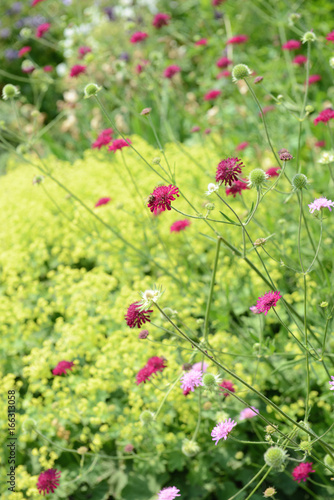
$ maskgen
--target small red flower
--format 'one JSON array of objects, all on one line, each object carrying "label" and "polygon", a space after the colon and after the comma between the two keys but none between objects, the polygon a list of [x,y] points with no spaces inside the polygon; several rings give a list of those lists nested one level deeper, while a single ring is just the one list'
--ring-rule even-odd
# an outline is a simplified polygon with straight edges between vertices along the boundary
[{"label": "small red flower", "polygon": [[191,130],[192,133],[195,133],[200,131],[200,127],[198,126],[194,126]]},{"label": "small red flower", "polygon": [[318,82],[323,78],[320,75],[314,74],[316,75],[311,75],[308,80],[309,85],[310,85],[314,84]]},{"label": "small red flower", "polygon": [[302,463],[295,468],[292,473],[293,479],[299,483],[302,481],[306,482],[308,478],[310,473],[315,472],[312,468],[313,463],[305,462],[307,463]]},{"label": "small red flower", "polygon": [[229,58],[225,57],[221,57],[216,63],[216,66],[219,68],[224,68],[228,67],[228,65],[232,64],[232,62]]},{"label": "small red flower", "polygon": [[208,41],[206,38],[203,38],[201,39],[197,41],[196,41],[194,45],[197,46],[202,46],[207,45]]},{"label": "small red flower", "polygon": [[275,292],[270,291],[266,293],[265,292],[264,296],[259,297],[256,304],[256,308],[261,312],[262,312],[266,315],[272,307],[275,307],[279,299],[282,297],[279,291],[275,291]]},{"label": "small red flower", "polygon": [[43,23],[37,27],[36,33],[36,37],[41,38],[44,34],[48,32],[51,26],[51,24],[49,23]]},{"label": "small red flower", "polygon": [[266,106],[262,108],[262,114],[261,111],[259,112],[259,116],[265,115],[266,114],[277,109],[276,108],[274,105],[268,105],[270,106]]},{"label": "small red flower", "polygon": [[154,189],[153,193],[151,193],[149,197],[147,206],[149,207],[151,212],[157,215],[158,211],[162,212],[166,210],[171,210],[171,202],[175,200],[175,196],[179,197],[179,191],[177,187],[172,185],[167,186],[159,186]]},{"label": "small red flower", "polygon": [[18,53],[18,56],[21,57],[27,53],[29,53],[31,50],[32,49],[31,46],[25,46],[21,48]]},{"label": "small red flower", "polygon": [[221,91],[219,90],[211,90],[204,95],[204,99],[205,101],[209,101],[214,100],[221,95]]},{"label": "small red flower", "polygon": [[334,42],[334,31],[330,32],[327,36],[326,34],[326,40],[333,42]]},{"label": "small red flower", "polygon": [[167,362],[165,358],[155,356],[148,359],[146,366],[148,366],[151,370],[152,374],[154,374],[158,372],[162,372],[165,367],[166,369],[167,363],[166,365]]},{"label": "small red flower", "polygon": [[231,72],[229,70],[225,70],[221,72],[217,75],[217,79],[226,78],[231,76]]},{"label": "small red flower", "polygon": [[170,65],[165,69],[163,74],[166,78],[171,79],[173,76],[181,71],[181,68],[177,65]]},{"label": "small red flower", "polygon": [[93,141],[92,148],[94,148],[101,149],[101,147],[109,144],[112,140],[113,129],[109,128],[102,130],[102,131],[94,142]]},{"label": "small red flower", "polygon": [[226,188],[226,195],[233,195],[234,199],[238,193],[239,194],[241,195],[242,191],[245,190],[250,189],[247,185],[246,181],[242,179],[240,180],[236,180],[235,183],[234,181],[230,187]]},{"label": "small red flower", "polygon": [[130,139],[127,138],[126,140],[122,139],[117,139],[113,140],[112,144],[108,148],[109,151],[113,151],[114,153],[118,150],[122,150],[125,147],[129,147],[131,143]]},{"label": "small red flower", "polygon": [[179,231],[184,230],[192,223],[188,220],[187,219],[183,220],[177,221],[172,224],[170,228],[170,232],[181,232]]},{"label": "small red flower", "polygon": [[248,36],[246,35],[237,35],[227,40],[226,44],[240,44],[244,43],[248,41]]},{"label": "small red flower", "polygon": [[212,5],[214,6],[218,6],[222,4],[225,0],[212,0]]},{"label": "small red flower", "polygon": [[270,167],[270,168],[266,170],[266,174],[270,177],[278,177],[279,175],[280,167]]},{"label": "small red flower", "polygon": [[144,40],[148,37],[148,34],[144,32],[136,32],[131,36],[130,41],[133,44],[139,43]]},{"label": "small red flower", "polygon": [[87,66],[83,65],[74,65],[71,69],[70,73],[70,77],[76,77],[83,73],[85,73]]},{"label": "small red flower", "polygon": [[60,361],[57,365],[52,371],[53,375],[59,376],[63,374],[65,375],[67,374],[67,370],[70,370],[71,372],[73,365],[74,367],[74,362],[64,361]]},{"label": "small red flower", "polygon": [[46,72],[52,72],[53,70],[53,66],[49,65],[47,65],[43,67],[43,71]]},{"label": "small red flower", "polygon": [[241,151],[245,149],[245,148],[249,146],[249,142],[245,141],[236,146],[236,151]]},{"label": "small red flower", "polygon": [[168,25],[171,18],[171,16],[167,14],[163,13],[157,13],[154,17],[152,24],[155,28],[159,29],[164,26]]},{"label": "small red flower", "polygon": [[281,46],[283,50],[287,50],[289,51],[299,49],[301,46],[301,42],[297,40],[291,39],[293,40],[290,40]]},{"label": "small red flower", "polygon": [[153,312],[153,310],[147,310],[139,311],[140,307],[139,302],[135,302],[130,305],[125,316],[126,321],[127,325],[131,328],[137,327],[139,328],[144,324],[147,322],[150,322],[150,318],[149,314]]},{"label": "small red flower", "polygon": [[33,7],[39,3],[45,0],[33,0],[31,4],[32,8]]},{"label": "small red flower", "polygon": [[325,141],[321,140],[322,141],[317,141],[315,144],[315,146],[321,148],[321,147],[325,147],[326,144]]},{"label": "small red flower", "polygon": [[327,123],[329,120],[334,119],[334,110],[330,108],[327,108],[322,111],[319,114],[314,120],[314,124],[316,125],[320,122],[325,123]]},{"label": "small red flower", "polygon": [[81,59],[88,53],[92,52],[92,49],[88,46],[81,46],[80,48],[79,46],[78,53],[80,59]]},{"label": "small red flower", "polygon": [[136,375],[136,384],[139,385],[140,383],[144,383],[147,381],[149,381],[152,374],[150,367],[146,366],[144,366]]},{"label": "small red flower", "polygon": [[292,60],[293,64],[300,65],[305,64],[307,61],[307,57],[306,57],[303,55],[298,55]]},{"label": "small red flower", "polygon": [[49,492],[54,493],[55,489],[59,486],[59,480],[61,473],[61,472],[56,469],[48,469],[40,474],[38,480],[37,484],[37,488],[40,494],[43,492],[44,497],[45,493],[49,494]]},{"label": "small red flower", "polygon": [[[232,381],[226,380],[225,379],[218,385],[222,388],[220,390],[226,389],[231,392],[234,393],[235,391],[234,385],[233,385]],[[226,397],[228,397],[230,395],[229,392],[225,392],[222,394]]]},{"label": "small red flower", "polygon": [[243,166],[244,166],[241,160],[237,158],[228,158],[221,161],[218,165],[215,178],[218,183],[227,185],[232,186],[232,183],[239,180],[239,175],[241,174]]},{"label": "small red flower", "polygon": [[108,204],[111,200],[111,198],[109,197],[104,197],[102,198],[101,198],[96,202],[95,207],[97,207]]}]

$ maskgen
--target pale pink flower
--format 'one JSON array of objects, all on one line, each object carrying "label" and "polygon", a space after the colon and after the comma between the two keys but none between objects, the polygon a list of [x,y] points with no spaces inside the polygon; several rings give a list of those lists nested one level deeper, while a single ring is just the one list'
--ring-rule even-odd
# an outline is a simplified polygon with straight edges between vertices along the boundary
[{"label": "pale pink flower", "polygon": [[258,411],[255,407],[251,406],[250,408],[246,408],[240,412],[239,420],[243,420],[252,418],[259,414],[259,409]]},{"label": "pale pink flower", "polygon": [[315,210],[319,211],[323,208],[328,208],[330,212],[332,209],[330,208],[334,206],[334,202],[324,197],[319,197],[321,198],[315,199],[312,203],[308,205],[310,210],[310,213],[314,213]]},{"label": "pale pink flower", "polygon": [[211,433],[212,439],[214,441],[216,441],[215,444],[216,446],[221,438],[222,439],[226,440],[229,434],[232,430],[237,424],[233,419],[232,421],[230,417],[227,421],[227,418],[225,421],[221,422],[215,426]]}]

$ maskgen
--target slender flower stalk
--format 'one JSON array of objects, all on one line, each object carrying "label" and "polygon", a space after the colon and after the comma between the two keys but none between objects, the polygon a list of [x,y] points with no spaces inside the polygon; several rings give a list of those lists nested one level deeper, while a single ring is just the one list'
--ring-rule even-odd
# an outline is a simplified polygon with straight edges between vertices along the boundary
[{"label": "slender flower stalk", "polygon": [[212,274],[209,294],[207,302],[205,317],[204,326],[204,339],[206,343],[208,340],[209,322],[209,318],[214,287],[218,261],[221,242],[221,238],[219,236],[217,239],[216,247],[216,251],[213,269]]}]

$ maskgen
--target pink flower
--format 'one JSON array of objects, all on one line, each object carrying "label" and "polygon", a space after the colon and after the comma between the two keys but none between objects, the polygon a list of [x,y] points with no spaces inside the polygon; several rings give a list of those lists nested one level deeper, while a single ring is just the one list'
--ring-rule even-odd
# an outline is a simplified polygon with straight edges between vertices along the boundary
[{"label": "pink flower", "polygon": [[231,72],[229,70],[225,70],[223,71],[218,73],[217,78],[217,79],[226,78],[231,76]]},{"label": "pink flower", "polygon": [[321,198],[315,199],[312,203],[308,205],[311,213],[313,214],[315,210],[319,211],[323,208],[328,208],[330,212],[332,209],[330,208],[334,206],[334,202],[324,197],[319,197]]},{"label": "pink flower", "polygon": [[171,19],[171,16],[167,14],[163,13],[157,13],[154,17],[152,24],[155,28],[159,29],[163,26],[165,26],[169,24],[169,20]]},{"label": "pink flower", "polygon": [[209,128],[208,128],[204,130],[204,133],[207,135],[211,133],[211,129]]},{"label": "pink flower", "polygon": [[251,406],[251,408],[246,408],[240,412],[239,420],[243,420],[252,418],[259,414],[259,409],[258,411],[255,407]]},{"label": "pink flower", "polygon": [[157,215],[158,211],[162,212],[166,210],[171,210],[171,202],[175,200],[175,196],[179,197],[179,191],[177,187],[172,185],[167,186],[159,186],[154,189],[153,193],[151,193],[148,199],[148,203],[147,205],[151,212]]},{"label": "pink flower", "polygon": [[315,146],[321,148],[321,147],[325,147],[325,143],[326,144],[324,140],[320,140],[322,141],[317,141],[315,144]]},{"label": "pink flower", "polygon": [[170,228],[170,232],[179,232],[186,229],[191,223],[189,220],[186,219],[184,220],[177,221],[172,224]]},{"label": "pink flower", "polygon": [[312,468],[313,463],[307,462],[306,463],[302,463],[296,467],[295,468],[292,473],[293,479],[299,483],[302,481],[306,482],[307,479],[310,473],[315,472]]},{"label": "pink flower", "polygon": [[53,375],[59,376],[63,374],[65,375],[67,374],[67,370],[70,370],[71,372],[73,365],[74,367],[74,362],[64,361],[60,361],[57,365],[52,371]]},{"label": "pink flower", "polygon": [[134,447],[133,445],[129,443],[130,444],[125,445],[124,448],[124,452],[127,453],[132,453],[133,449],[134,451]]},{"label": "pink flower", "polygon": [[49,65],[47,65],[43,67],[43,71],[46,72],[52,72],[53,70],[53,66]]},{"label": "pink flower", "polygon": [[150,318],[149,314],[153,312],[153,310],[146,310],[140,311],[140,302],[133,302],[128,308],[125,318],[127,325],[131,328],[137,327],[139,328],[144,324],[147,322],[150,322]]},{"label": "pink flower", "polygon": [[144,40],[148,37],[148,34],[144,32],[140,32],[140,31],[133,34],[130,39],[130,42],[133,44],[139,43]]},{"label": "pink flower", "polygon": [[247,185],[246,181],[245,181],[242,179],[241,179],[233,182],[230,187],[226,188],[226,194],[227,196],[231,195],[235,198],[237,194],[241,194],[243,190],[247,190],[250,189]]},{"label": "pink flower", "polygon": [[199,362],[195,363],[192,367],[193,370],[202,371],[203,373],[207,371],[208,367],[208,364],[203,361],[204,362]]},{"label": "pink flower", "polygon": [[70,77],[76,77],[80,75],[81,73],[85,73],[87,66],[83,65],[74,65],[71,69],[70,73]]},{"label": "pink flower", "polygon": [[298,55],[293,59],[292,63],[297,65],[301,65],[307,62],[307,57],[306,57],[303,55]]},{"label": "pink flower", "polygon": [[214,6],[218,6],[222,4],[225,0],[212,0],[212,5]]},{"label": "pink flower", "polygon": [[149,333],[150,332],[146,329],[142,330],[139,333],[138,338],[141,339],[146,339],[148,337]]},{"label": "pink flower", "polygon": [[112,143],[108,148],[109,151],[113,151],[114,153],[118,150],[122,150],[125,147],[129,147],[131,143],[131,140],[127,138],[125,140],[121,138],[122,139],[114,139]]},{"label": "pink flower", "polygon": [[282,296],[281,296],[280,292],[276,291],[272,292],[273,291],[268,291],[270,292],[265,293],[265,295],[258,298],[256,305],[257,309],[261,312],[262,312],[266,315],[272,307],[275,307],[278,301]]},{"label": "pink flower", "polygon": [[330,32],[327,36],[326,34],[326,40],[333,42],[334,42],[334,31]]},{"label": "pink flower", "polygon": [[158,495],[158,500],[173,500],[177,497],[180,497],[180,490],[174,486],[170,487],[168,487],[161,490],[160,491]]},{"label": "pink flower", "polygon": [[190,391],[194,392],[195,388],[201,386],[203,386],[202,376],[202,372],[201,370],[197,370],[192,368],[191,370],[185,373],[184,374],[181,378],[181,388],[185,391]]},{"label": "pink flower", "polygon": [[151,376],[158,372],[162,372],[166,367],[167,366],[167,362],[165,358],[156,356],[149,359],[144,367],[137,373],[136,377],[136,381],[137,385],[138,385],[143,382],[149,381]]},{"label": "pink flower", "polygon": [[136,384],[138,385],[141,383],[146,383],[146,381],[149,381],[152,374],[151,370],[148,366],[144,366],[136,375]]},{"label": "pink flower", "polygon": [[333,119],[334,119],[334,110],[330,108],[327,108],[320,112],[318,116],[314,119],[314,123],[316,126],[319,122],[326,123],[330,120]]},{"label": "pink flower", "polygon": [[221,438],[222,439],[226,440],[229,434],[237,424],[233,419],[232,421],[230,417],[227,421],[227,419],[223,422],[221,422],[215,426],[211,433],[212,439],[214,441],[216,441],[215,444],[216,446]]},{"label": "pink flower", "polygon": [[48,32],[51,26],[51,24],[49,23],[43,23],[37,27],[36,33],[36,37],[41,38],[44,34]]},{"label": "pink flower", "polygon": [[321,76],[316,74],[317,75],[311,75],[308,80],[309,85],[311,85],[320,81],[322,78]]},{"label": "pink flower", "polygon": [[204,95],[204,100],[207,101],[214,100],[221,95],[221,91],[219,90],[212,90],[208,92]]},{"label": "pink flower", "polygon": [[81,48],[80,46],[78,50],[79,58],[81,59],[88,53],[92,52],[92,49],[88,46],[81,46]]},{"label": "pink flower", "polygon": [[228,67],[229,64],[232,64],[232,62],[229,58],[225,57],[221,57],[216,63],[216,66],[219,68],[224,68]]},{"label": "pink flower", "polygon": [[45,0],[33,0],[31,4],[32,8],[33,7],[39,3]]},{"label": "pink flower", "polygon": [[169,65],[164,71],[163,75],[167,78],[171,79],[173,76],[181,71],[181,68],[177,65]]},{"label": "pink flower", "polygon": [[231,186],[233,182],[237,181],[243,167],[244,166],[241,160],[237,158],[228,158],[223,160],[218,164],[216,174],[215,180],[221,184],[223,184]]},{"label": "pink flower", "polygon": [[198,126],[194,126],[191,130],[192,133],[195,133],[200,131],[200,127]]},{"label": "pink flower", "polygon": [[248,36],[246,35],[238,35],[234,36],[228,40],[227,41],[226,43],[229,44],[241,44],[246,42],[247,40],[248,42]]},{"label": "pink flower", "polygon": [[[231,381],[227,380],[224,379],[219,385],[221,388],[220,390],[226,389],[234,394],[235,390],[233,383]],[[222,394],[226,397],[228,397],[230,395],[229,392],[225,392]]]},{"label": "pink flower", "polygon": [[31,66],[23,67],[21,68],[24,73],[28,74],[32,73],[35,69],[35,68],[31,62]]},{"label": "pink flower", "polygon": [[289,161],[294,158],[293,157],[289,152],[287,149],[283,148],[278,151],[278,152],[280,160],[285,161]]},{"label": "pink flower", "polygon": [[275,110],[277,108],[273,105],[268,105],[270,106],[266,106],[262,108],[262,114],[261,111],[259,112],[259,116],[260,116],[267,114],[267,113]]},{"label": "pink flower", "polygon": [[266,170],[266,174],[270,177],[278,177],[279,175],[280,167],[270,167],[270,168]]},{"label": "pink flower", "polygon": [[252,306],[249,308],[252,313],[255,314],[261,314],[261,312],[255,305],[253,306]]},{"label": "pink flower", "polygon": [[101,198],[96,202],[95,207],[97,207],[108,204],[111,200],[111,198],[109,197],[103,197]]},{"label": "pink flower", "polygon": [[329,381],[329,382],[330,387],[331,385],[330,390],[334,390],[334,376],[331,376],[332,380],[333,381]]},{"label": "pink flower", "polygon": [[283,50],[287,50],[289,51],[299,49],[301,46],[301,42],[297,40],[292,39],[285,43],[282,47]]},{"label": "pink flower", "polygon": [[194,45],[197,46],[202,46],[207,45],[208,40],[205,38],[203,38],[201,39],[197,41],[196,41]]},{"label": "pink flower", "polygon": [[44,496],[46,492],[48,494],[49,492],[54,493],[55,489],[59,486],[59,480],[61,473],[61,472],[56,469],[48,469],[40,474],[38,480],[37,484],[37,488],[40,494],[43,492],[43,496]]},{"label": "pink flower", "polygon": [[21,48],[18,53],[18,56],[21,57],[27,53],[29,53],[31,50],[31,46],[25,46]]},{"label": "pink flower", "polygon": [[263,81],[263,76],[259,76],[254,79],[254,84],[258,84]]},{"label": "pink flower", "polygon": [[249,146],[249,142],[245,141],[236,146],[236,151],[241,151],[245,149],[245,148]]},{"label": "pink flower", "polygon": [[113,129],[109,128],[102,130],[102,131],[94,142],[93,141],[92,148],[94,148],[101,149],[102,146],[107,145],[112,141],[112,139]]}]

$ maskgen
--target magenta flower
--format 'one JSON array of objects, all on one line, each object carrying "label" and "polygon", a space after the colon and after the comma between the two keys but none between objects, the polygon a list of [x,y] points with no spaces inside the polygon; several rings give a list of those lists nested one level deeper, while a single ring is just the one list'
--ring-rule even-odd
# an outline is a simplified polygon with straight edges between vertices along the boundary
[{"label": "magenta flower", "polygon": [[80,59],[81,59],[88,53],[92,52],[92,49],[88,46],[81,46],[80,48],[79,46],[78,53]]},{"label": "magenta flower", "polygon": [[223,392],[223,394],[226,398],[227,397],[231,394],[228,393],[230,392],[234,393],[235,391],[234,385],[233,385],[232,381],[226,380],[224,379],[219,385],[221,389],[219,390],[223,391],[223,389],[230,391],[228,392]]},{"label": "magenta flower", "polygon": [[146,310],[140,311],[140,302],[135,302],[130,305],[125,316],[126,321],[127,325],[131,328],[137,327],[140,328],[141,326],[147,322],[150,322],[150,318],[149,314],[153,312],[153,310]]},{"label": "magenta flower", "polygon": [[315,472],[312,468],[313,463],[307,462],[306,463],[302,463],[295,468],[292,473],[293,479],[299,483],[302,481],[306,482],[307,479],[310,473]]},{"label": "magenta flower", "polygon": [[268,105],[270,106],[264,106],[262,109],[262,113],[260,110],[259,115],[260,116],[265,115],[269,112],[273,111],[277,108],[273,105]]},{"label": "magenta flower", "polygon": [[255,305],[250,307],[249,306],[250,311],[254,314],[261,314],[261,312]]},{"label": "magenta flower", "polygon": [[179,197],[179,191],[177,187],[172,185],[167,186],[159,186],[154,189],[153,193],[151,193],[148,199],[148,203],[147,205],[151,212],[157,215],[158,211],[162,212],[166,210],[171,210],[171,202],[175,200],[175,196]]},{"label": "magenta flower", "polygon": [[324,140],[320,140],[319,142],[318,140],[315,144],[315,146],[321,148],[321,147],[325,147],[326,144]]},{"label": "magenta flower", "polygon": [[59,376],[63,374],[65,375],[67,374],[67,370],[71,371],[73,366],[74,366],[74,362],[70,361],[72,362],[67,361],[63,360],[65,361],[60,361],[57,365],[52,371],[53,375]]},{"label": "magenta flower", "polygon": [[232,64],[232,62],[229,58],[225,57],[221,57],[216,63],[216,66],[219,68],[224,68],[228,67],[229,64]]},{"label": "magenta flower", "polygon": [[219,90],[211,90],[204,95],[204,99],[205,101],[209,101],[214,100],[221,95],[221,91]]},{"label": "magenta flower", "polygon": [[207,41],[208,42],[206,38],[203,38],[201,39],[197,41],[196,41],[194,45],[197,46],[202,46],[207,45]]},{"label": "magenta flower", "polygon": [[101,149],[102,146],[107,145],[112,141],[112,136],[114,132],[112,128],[108,128],[103,130],[102,131],[98,136],[97,139],[93,142],[92,147],[93,148]]},{"label": "magenta flower", "polygon": [[177,497],[180,497],[180,490],[174,486],[170,487],[168,487],[161,490],[160,491],[158,495],[158,500],[173,500]]},{"label": "magenta flower", "polygon": [[308,80],[309,85],[310,85],[314,84],[318,82],[323,78],[320,75],[314,74],[316,75],[311,75]]},{"label": "magenta flower", "polygon": [[76,77],[83,73],[85,73],[87,66],[78,64],[73,66],[70,71],[70,77]]},{"label": "magenta flower", "polygon": [[150,367],[146,366],[144,366],[136,375],[136,384],[138,385],[141,383],[146,383],[146,381],[149,381],[152,374]]},{"label": "magenta flower", "polygon": [[250,189],[247,184],[245,180],[241,179],[239,180],[237,180],[232,183],[231,186],[226,188],[226,194],[227,196],[231,195],[235,198],[237,194],[241,194],[243,190],[248,190]]},{"label": "magenta flower", "polygon": [[59,486],[59,480],[61,473],[61,472],[56,469],[48,469],[40,474],[38,480],[37,484],[37,488],[40,494],[43,492],[43,496],[44,496],[46,492],[48,494],[49,492],[54,493],[55,489]]},{"label": "magenta flower", "polygon": [[191,223],[189,220],[186,219],[184,220],[177,221],[172,224],[170,228],[170,232],[179,232],[186,229]]},{"label": "magenta flower", "polygon": [[292,39],[285,43],[282,47],[283,50],[287,50],[289,51],[299,49],[301,46],[301,42],[297,40]]},{"label": "magenta flower", "polygon": [[194,369],[192,368],[191,370],[185,373],[184,374],[181,378],[181,388],[185,391],[189,391],[194,392],[195,388],[201,386],[203,386],[202,375],[202,371],[200,370]]},{"label": "magenta flower", "polygon": [[44,34],[48,32],[51,26],[51,24],[49,23],[43,23],[37,27],[36,33],[36,37],[41,38]]},{"label": "magenta flower", "polygon": [[307,61],[307,57],[303,55],[298,55],[293,59],[292,63],[300,66],[301,65],[306,63]]},{"label": "magenta flower", "polygon": [[270,177],[278,177],[279,175],[280,167],[270,167],[270,168],[266,170],[266,174]]},{"label": "magenta flower", "polygon": [[25,46],[21,48],[18,53],[18,56],[21,57],[27,53],[29,53],[31,50],[31,46]]},{"label": "magenta flower", "polygon": [[314,120],[314,124],[316,125],[320,122],[325,123],[327,123],[329,120],[334,119],[334,110],[330,108],[325,108],[327,109],[322,110],[319,114]]},{"label": "magenta flower", "polygon": [[144,367],[137,373],[136,378],[136,384],[138,385],[143,382],[144,383],[150,380],[150,377],[158,372],[162,372],[166,367],[167,366],[167,362],[165,358],[156,356],[149,359]]},{"label": "magenta flower", "polygon": [[109,197],[104,197],[100,198],[97,202],[96,201],[95,208],[100,206],[108,204],[111,200],[111,198]]},{"label": "magenta flower", "polygon": [[193,370],[202,371],[203,373],[207,371],[208,367],[208,364],[203,361],[204,362],[199,362],[195,363],[192,367]]},{"label": "magenta flower", "polygon": [[229,44],[241,44],[246,42],[247,40],[248,42],[248,36],[246,35],[238,35],[234,36],[228,40],[227,41],[226,43]]},{"label": "magenta flower", "polygon": [[333,42],[334,42],[334,31],[330,32],[327,36],[326,34],[326,40]]},{"label": "magenta flower", "polygon": [[223,184],[231,186],[233,182],[239,180],[238,178],[242,171],[243,166],[244,166],[241,160],[237,158],[228,158],[223,160],[218,164],[216,174],[215,180],[221,184]]},{"label": "magenta flower", "polygon": [[39,3],[45,0],[33,0],[31,4],[32,8],[33,7]]},{"label": "magenta flower", "polygon": [[170,65],[164,70],[163,74],[166,78],[171,79],[173,76],[181,71],[181,68],[177,65]]},{"label": "magenta flower", "polygon": [[167,14],[163,13],[157,13],[154,17],[152,24],[155,28],[159,29],[164,26],[168,25],[171,18],[171,16]]},{"label": "magenta flower", "polygon": [[333,381],[329,381],[329,382],[330,387],[331,385],[330,390],[334,390],[334,376],[331,376],[332,380]]},{"label": "magenta flower", "polygon": [[235,150],[237,151],[241,151],[245,149],[245,148],[249,146],[249,142],[245,141],[243,142],[242,142],[238,145],[236,146]]},{"label": "magenta flower", "polygon": [[131,140],[127,138],[126,140],[122,139],[114,139],[112,143],[108,148],[109,151],[113,151],[114,153],[118,150],[122,150],[125,147],[129,147],[131,143]]},{"label": "magenta flower", "polygon": [[125,445],[123,449],[124,451],[124,452],[128,453],[132,453],[134,449],[134,446],[130,443],[126,445]]},{"label": "magenta flower", "polygon": [[47,65],[43,67],[43,71],[46,72],[52,72],[53,70],[53,66],[49,65]]},{"label": "magenta flower", "polygon": [[138,338],[141,339],[146,339],[148,337],[149,333],[150,332],[146,329],[142,330],[139,333]]},{"label": "magenta flower", "polygon": [[229,434],[237,424],[233,419],[232,421],[230,417],[227,421],[227,419],[223,422],[220,423],[215,426],[211,433],[212,439],[214,441],[216,441],[215,444],[216,446],[221,438],[222,439],[226,440]]},{"label": "magenta flower", "polygon": [[222,4],[225,0],[212,0],[212,5],[214,6],[218,6]]},{"label": "magenta flower", "polygon": [[131,36],[130,41],[133,44],[139,43],[144,40],[148,37],[148,34],[144,32],[136,32]]},{"label": "magenta flower", "polygon": [[258,411],[255,407],[251,406],[251,408],[246,408],[240,412],[239,419],[239,420],[243,420],[252,418],[258,415],[259,413],[259,409]]},{"label": "magenta flower", "polygon": [[289,152],[287,149],[283,148],[278,151],[278,152],[280,160],[285,161],[289,161],[294,158],[293,157]]},{"label": "magenta flower", "polygon": [[276,291],[272,292],[273,291],[269,291],[263,296],[258,298],[256,305],[257,309],[261,312],[262,312],[266,315],[272,307],[275,307],[278,301],[282,296],[281,296],[280,292]]},{"label": "magenta flower", "polygon": [[194,126],[191,130],[192,133],[195,133],[200,131],[200,127],[198,126]]},{"label": "magenta flower", "polygon": [[226,78],[231,76],[231,72],[229,70],[226,70],[219,72],[217,76],[217,79]]},{"label": "magenta flower", "polygon": [[319,197],[321,198],[315,199],[312,203],[308,205],[311,213],[313,214],[315,210],[319,211],[323,208],[328,208],[330,212],[331,211],[333,206],[334,206],[334,202],[324,197]]}]

